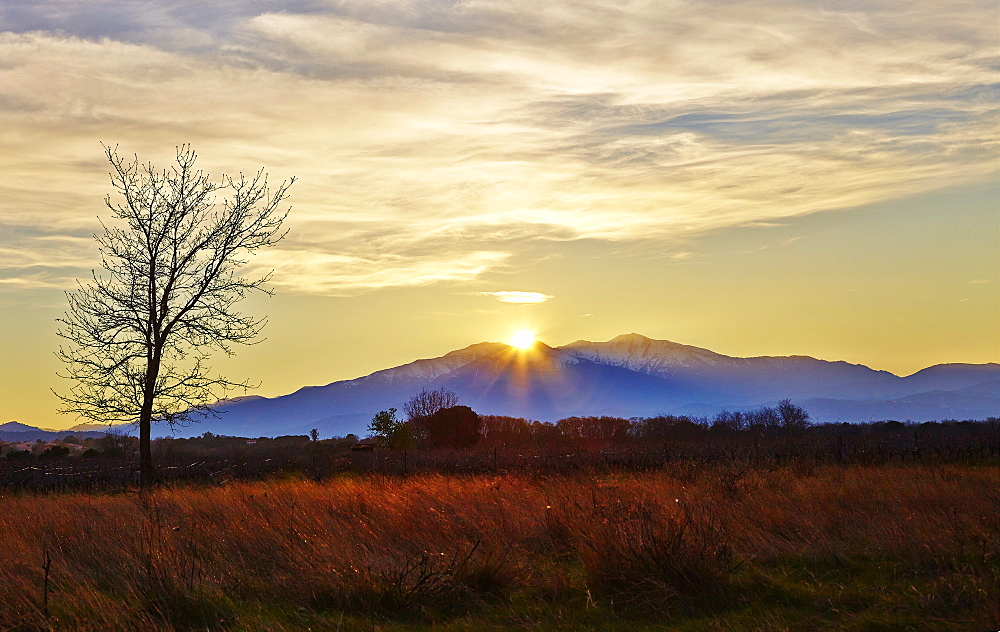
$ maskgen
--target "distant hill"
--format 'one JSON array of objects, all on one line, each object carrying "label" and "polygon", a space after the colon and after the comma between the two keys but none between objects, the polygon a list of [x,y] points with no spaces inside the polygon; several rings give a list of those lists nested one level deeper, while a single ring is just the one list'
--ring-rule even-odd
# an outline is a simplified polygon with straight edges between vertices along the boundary
[{"label": "distant hill", "polygon": [[0,433],[14,433],[25,432],[42,431],[42,429],[17,422],[7,422],[0,425]]},{"label": "distant hill", "polygon": [[[501,343],[482,342],[435,358],[420,360],[358,378],[310,387],[276,398],[250,397],[232,399],[220,404],[221,418],[205,418],[189,427],[175,429],[174,436],[194,436],[206,432],[253,437],[308,433],[314,427],[324,436],[363,434],[375,412],[392,407],[402,409],[403,403],[419,390],[445,387],[457,392],[462,403],[483,414],[503,414],[551,422],[572,415],[648,416],[667,413],[711,416],[722,409],[747,409],[775,403],[787,396],[805,407],[817,422],[858,421],[890,419],[920,421],[1000,416],[1000,364],[947,364],[932,366],[905,378],[857,364],[796,356],[737,358],[673,342],[628,333],[605,342],[578,341],[555,349],[539,342],[527,353]],[[156,432],[170,434],[163,426]]]},{"label": "distant hill", "polygon": [[107,433],[108,427],[92,425],[102,429],[98,431],[91,431],[79,430],[79,426],[64,430],[54,430],[44,429],[17,422],[7,422],[0,425],[0,441],[15,442],[35,441],[39,439],[46,441],[61,439],[68,436],[74,436],[78,438],[86,438],[90,437],[97,438],[102,437]]}]

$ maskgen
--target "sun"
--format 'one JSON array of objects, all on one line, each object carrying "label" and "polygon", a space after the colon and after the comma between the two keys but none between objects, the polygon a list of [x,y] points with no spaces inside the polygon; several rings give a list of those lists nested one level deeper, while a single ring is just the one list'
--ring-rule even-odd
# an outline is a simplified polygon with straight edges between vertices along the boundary
[{"label": "sun", "polygon": [[523,350],[532,347],[535,341],[535,333],[527,330],[517,330],[511,337],[509,342],[511,346],[513,346]]}]

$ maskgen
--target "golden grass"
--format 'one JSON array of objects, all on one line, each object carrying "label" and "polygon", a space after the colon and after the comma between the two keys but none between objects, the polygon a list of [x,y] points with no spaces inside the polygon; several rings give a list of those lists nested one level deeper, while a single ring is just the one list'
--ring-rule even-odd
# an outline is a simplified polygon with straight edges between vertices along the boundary
[{"label": "golden grass", "polygon": [[[345,620],[441,622],[489,611],[525,624],[544,619],[544,608],[593,609],[615,617],[677,618],[707,608],[716,623],[758,602],[782,607],[807,607],[788,596],[809,590],[823,596],[858,580],[885,598],[860,595],[858,607],[888,617],[922,608],[938,620],[939,629],[977,628],[1000,619],[996,582],[1000,581],[1000,467],[835,467],[810,471],[677,468],[651,473],[601,473],[546,477],[515,474],[479,476],[346,477],[324,482],[293,480],[233,483],[220,487],[167,487],[144,494],[12,494],[0,498],[0,629],[140,630],[253,628],[263,620],[273,629],[299,629],[293,617],[306,617],[312,629],[336,629]],[[840,581],[798,577],[796,569],[816,563]],[[44,552],[52,556],[48,618],[43,611]],[[867,566],[877,569],[869,579],[859,578]],[[850,582],[836,569],[855,569]],[[774,629],[794,629],[774,621]]]}]

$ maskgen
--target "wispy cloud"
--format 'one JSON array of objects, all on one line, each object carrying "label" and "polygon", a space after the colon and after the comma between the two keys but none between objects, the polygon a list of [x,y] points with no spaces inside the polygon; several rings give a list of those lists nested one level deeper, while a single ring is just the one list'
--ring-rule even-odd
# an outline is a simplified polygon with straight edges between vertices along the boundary
[{"label": "wispy cloud", "polygon": [[434,283],[471,281],[488,269],[502,264],[507,255],[499,252],[474,252],[440,256],[405,257],[390,255],[368,258],[303,251],[273,249],[259,255],[254,261],[254,268],[261,272],[274,271],[270,282],[276,287],[314,293],[341,295],[384,288],[420,286]]},{"label": "wispy cloud", "polygon": [[532,304],[546,302],[554,297],[540,292],[520,291],[494,291],[492,292],[481,292],[480,294],[486,296],[492,296],[501,302],[510,303]]},{"label": "wispy cloud", "polygon": [[781,0],[744,5],[643,2],[615,5],[593,0],[558,6],[518,0],[453,3],[411,1],[147,3],[0,2],[0,126],[0,265],[14,275],[70,265],[88,269],[95,260],[84,248],[48,248],[23,229],[42,227],[78,236],[94,230],[107,184],[98,141],[121,142],[121,149],[164,164],[177,143],[192,141],[212,173],[267,167],[274,177],[300,176],[293,191],[292,238],[271,259],[277,284],[303,292],[341,294],[383,287],[469,280],[516,261],[525,244],[535,241],[684,239],[727,226],[776,226],[797,215],[851,207],[994,177],[998,152],[995,6],[990,2],[857,3],[840,10]]}]

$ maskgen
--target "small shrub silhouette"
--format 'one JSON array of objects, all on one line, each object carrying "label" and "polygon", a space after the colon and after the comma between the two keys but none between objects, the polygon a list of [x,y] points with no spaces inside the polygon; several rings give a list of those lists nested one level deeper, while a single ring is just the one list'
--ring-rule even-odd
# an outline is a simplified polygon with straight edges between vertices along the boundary
[{"label": "small shrub silhouette", "polygon": [[479,416],[469,406],[453,406],[453,407],[441,409],[425,419],[423,423],[427,431],[429,440],[434,447],[457,449],[469,447],[476,444],[479,439],[482,424]]}]

